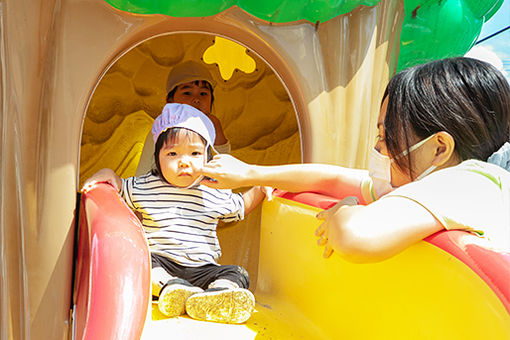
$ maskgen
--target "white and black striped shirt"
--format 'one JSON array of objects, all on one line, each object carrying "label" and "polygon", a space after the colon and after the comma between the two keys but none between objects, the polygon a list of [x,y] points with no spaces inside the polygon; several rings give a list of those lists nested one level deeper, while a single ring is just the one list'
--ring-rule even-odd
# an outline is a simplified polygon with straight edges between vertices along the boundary
[{"label": "white and black striped shirt", "polygon": [[151,252],[164,256],[181,265],[193,267],[211,263],[216,264],[222,252],[215,231],[219,220],[227,222],[242,220],[244,216],[244,202],[241,194],[235,194],[228,190],[214,189],[201,185],[190,188],[181,188],[173,186],[163,181],[157,176],[148,173],[139,177],[132,177],[122,180],[121,195],[131,209],[142,214],[142,224],[144,228]]}]

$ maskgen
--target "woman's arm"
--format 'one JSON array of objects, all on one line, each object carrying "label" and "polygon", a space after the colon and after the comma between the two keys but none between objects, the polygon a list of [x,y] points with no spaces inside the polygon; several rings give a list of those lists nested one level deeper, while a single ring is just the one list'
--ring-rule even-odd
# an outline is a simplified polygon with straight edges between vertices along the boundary
[{"label": "woman's arm", "polygon": [[89,188],[96,183],[100,182],[104,182],[109,184],[113,186],[117,191],[120,191],[122,183],[121,179],[113,170],[108,168],[105,168],[100,170],[90,177],[90,178],[86,180],[81,191],[85,191]]},{"label": "woman's arm", "polygon": [[268,186],[291,192],[313,191],[340,198],[347,196],[353,196],[362,197],[361,190],[361,183],[368,178],[368,172],[364,170],[352,169],[332,165],[320,164],[295,164],[272,166],[260,166],[247,164],[229,155],[216,155],[213,160],[205,165],[199,172],[208,177],[213,178],[216,182],[205,180],[201,183],[216,188],[236,188],[248,186]]},{"label": "woman's arm", "polygon": [[333,250],[349,261],[362,263],[382,261],[399,253],[413,244],[438,231],[444,229],[443,225],[426,209],[415,201],[402,197],[387,197],[366,206],[336,206],[317,215],[318,219],[324,219],[324,223],[318,228],[316,233],[320,238],[317,244],[326,246],[324,256],[328,257]]}]

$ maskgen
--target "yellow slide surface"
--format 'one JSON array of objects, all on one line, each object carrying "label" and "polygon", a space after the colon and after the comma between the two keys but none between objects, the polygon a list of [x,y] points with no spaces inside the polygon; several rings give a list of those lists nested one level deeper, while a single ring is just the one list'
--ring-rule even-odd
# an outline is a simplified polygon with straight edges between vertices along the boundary
[{"label": "yellow slide surface", "polygon": [[275,198],[270,202],[264,202],[261,221],[260,252],[258,278],[255,293],[257,301],[256,310],[249,321],[242,325],[229,325],[196,321],[185,316],[165,320],[155,307],[145,326],[143,339],[151,339],[171,334],[173,338],[186,339],[461,339],[508,339],[510,334],[510,316],[502,302],[490,287],[471,269],[461,261],[447,252],[429,243],[422,241],[389,260],[373,264],[354,264],[345,261],[335,254],[329,259],[322,258],[323,248],[316,245],[315,230],[320,222],[314,218],[319,209],[282,198]]}]

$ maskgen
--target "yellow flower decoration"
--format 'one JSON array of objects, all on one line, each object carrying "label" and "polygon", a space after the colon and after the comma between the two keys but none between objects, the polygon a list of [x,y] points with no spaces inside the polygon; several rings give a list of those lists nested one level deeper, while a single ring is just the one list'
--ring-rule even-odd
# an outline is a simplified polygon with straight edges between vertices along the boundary
[{"label": "yellow flower decoration", "polygon": [[219,37],[215,37],[215,43],[206,50],[203,55],[203,59],[205,63],[212,64],[216,63],[218,65],[221,76],[225,81],[230,79],[236,69],[248,73],[255,71],[256,65],[255,60],[247,54],[246,48],[230,40]]}]

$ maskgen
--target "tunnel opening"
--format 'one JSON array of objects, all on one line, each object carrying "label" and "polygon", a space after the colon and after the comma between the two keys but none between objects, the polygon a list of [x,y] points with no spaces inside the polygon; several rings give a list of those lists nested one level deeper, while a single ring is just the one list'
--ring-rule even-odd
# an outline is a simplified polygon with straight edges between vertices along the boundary
[{"label": "tunnel opening", "polygon": [[[174,67],[190,60],[200,63],[207,68],[215,82],[212,112],[220,121],[226,137],[230,143],[232,155],[248,163],[270,165],[275,164],[298,163],[303,160],[300,126],[293,102],[284,83],[271,66],[254,51],[230,39],[206,33],[169,33],[150,38],[133,47],[114,62],[104,73],[98,82],[89,102],[84,120],[81,141],[79,186],[81,187],[86,179],[102,168],[112,168],[122,179],[135,175],[146,138],[154,120],[161,112],[166,100],[166,84],[168,75]],[[223,254],[219,263],[240,265],[247,269],[252,280],[251,288],[256,286],[259,249],[260,206],[242,221],[218,226],[218,234]]]}]

